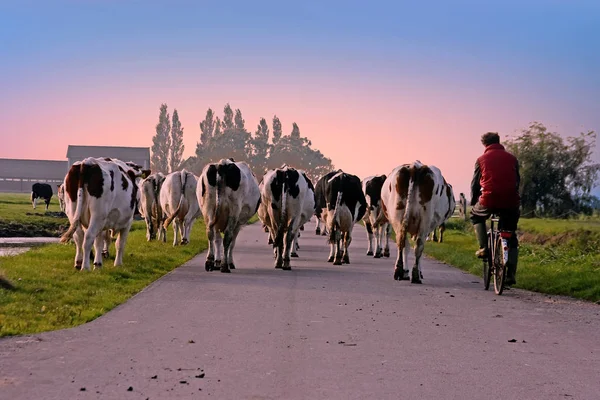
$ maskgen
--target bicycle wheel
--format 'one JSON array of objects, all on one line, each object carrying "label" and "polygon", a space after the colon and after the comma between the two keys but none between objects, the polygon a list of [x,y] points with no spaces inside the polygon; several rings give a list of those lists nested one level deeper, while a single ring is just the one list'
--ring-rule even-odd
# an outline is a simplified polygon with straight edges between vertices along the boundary
[{"label": "bicycle wheel", "polygon": [[502,238],[498,235],[495,242],[494,255],[494,287],[496,295],[501,295],[503,291],[504,287],[504,279],[506,275],[506,266],[504,262]]},{"label": "bicycle wheel", "polygon": [[493,268],[492,267],[492,255],[491,236],[489,231],[488,233],[488,256],[483,261],[483,274],[484,286],[485,290],[488,290],[490,285],[492,272]]}]

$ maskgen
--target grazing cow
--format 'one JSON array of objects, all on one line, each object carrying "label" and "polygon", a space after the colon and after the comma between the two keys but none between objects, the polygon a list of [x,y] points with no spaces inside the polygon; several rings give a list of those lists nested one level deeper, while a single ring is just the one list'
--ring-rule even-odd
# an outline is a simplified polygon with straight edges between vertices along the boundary
[{"label": "grazing cow", "polygon": [[[363,218],[368,237],[368,244],[367,255],[376,258],[382,258],[382,243],[385,239],[385,247],[383,250],[383,257],[390,257],[389,242],[389,235],[391,232],[391,228],[381,206],[381,190],[387,175],[380,175],[378,176],[372,176],[365,178],[362,182],[362,187],[367,203],[367,209]],[[373,252],[373,237],[375,234],[375,252]]]},{"label": "grazing cow", "polygon": [[32,186],[31,199],[34,210],[37,205],[38,198],[44,199],[47,211],[53,194],[51,185],[44,183],[34,183]]},{"label": "grazing cow", "polygon": [[342,171],[338,170],[336,171],[332,171],[321,177],[317,182],[315,186],[315,207],[316,225],[315,234],[325,236],[327,235],[326,226],[326,215],[321,211],[326,207],[326,203],[325,190],[328,180],[336,174]]},{"label": "grazing cow", "polygon": [[455,205],[454,195],[451,186],[447,184],[438,167],[424,165],[419,160],[411,164],[406,164],[396,167],[385,181],[382,191],[382,199],[384,211],[396,234],[398,250],[398,255],[395,266],[394,280],[409,280],[409,274],[407,256],[410,245],[409,234],[416,241],[415,252],[415,263],[412,269],[411,283],[421,283],[422,273],[420,262],[426,237],[435,228],[439,226],[452,215]]},{"label": "grazing cow", "polygon": [[291,270],[290,259],[295,239],[301,225],[308,220],[314,211],[314,205],[307,212],[304,205],[308,191],[308,184],[302,172],[290,167],[284,167],[269,171],[264,177],[261,188],[261,201],[259,207],[259,217],[268,229],[276,254],[275,268],[280,268],[284,270]]},{"label": "grazing cow", "polygon": [[[360,179],[356,176],[339,171],[326,181],[325,190],[325,197],[327,210],[325,214],[326,220],[326,227],[329,233],[329,242],[331,247],[331,251],[328,260],[336,265],[342,265],[342,262],[350,264],[348,249],[352,239],[352,232],[354,224],[364,217],[367,206],[366,200],[362,189]],[[340,244],[343,239],[343,254]]]},{"label": "grazing cow", "polygon": [[70,227],[61,238],[61,242],[65,243],[73,237],[76,245],[75,268],[90,270],[90,255],[93,244],[95,250],[94,263],[95,268],[102,267],[102,246],[106,242],[102,231],[110,229],[118,235],[116,246],[116,254],[114,266],[122,265],[122,259],[127,238],[132,222],[138,194],[138,188],[135,182],[135,174],[132,170],[126,171],[115,163],[87,157],[84,161],[73,163],[63,182],[65,194],[65,211],[70,222]]},{"label": "grazing cow", "polygon": [[166,218],[163,225],[165,231],[172,221],[173,223],[174,237],[172,246],[176,246],[179,242],[179,236],[181,236],[181,245],[189,244],[189,235],[192,227],[195,221],[200,215],[200,209],[196,195],[198,179],[194,174],[185,170],[173,172],[166,176],[161,188],[159,198],[163,213]]},{"label": "grazing cow", "polygon": [[158,240],[166,241],[166,232],[163,223],[163,212],[160,203],[160,193],[165,177],[162,173],[158,172],[147,177],[140,183],[140,197],[139,210],[146,223],[147,231],[146,237],[148,241],[155,239],[158,232]]},{"label": "grazing cow", "polygon": [[[260,202],[260,192],[256,178],[246,162],[236,162],[231,159],[223,159],[216,163],[211,163],[204,167],[197,190],[197,195],[205,222],[209,244],[209,249],[205,264],[206,271],[210,271],[218,267],[222,273],[230,273],[235,267],[233,256],[233,251],[238,233],[241,229],[256,212]],[[224,245],[224,257],[221,261],[221,244]]]}]

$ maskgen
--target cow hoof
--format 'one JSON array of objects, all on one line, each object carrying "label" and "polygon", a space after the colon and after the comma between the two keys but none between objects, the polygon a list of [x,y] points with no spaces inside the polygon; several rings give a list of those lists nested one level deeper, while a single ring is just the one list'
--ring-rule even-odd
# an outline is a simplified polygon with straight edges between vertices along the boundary
[{"label": "cow hoof", "polygon": [[338,259],[334,261],[333,264],[334,265],[341,265],[343,264],[341,259]]},{"label": "cow hoof", "polygon": [[286,270],[288,271],[292,269],[290,265],[286,265],[288,266],[284,266],[283,265],[282,270]]},{"label": "cow hoof", "polygon": [[268,242],[269,245],[272,245],[274,243],[272,239],[272,238],[269,237]]},{"label": "cow hoof", "polygon": [[294,258],[298,258],[299,257],[297,253],[293,252],[289,255]]},{"label": "cow hoof", "polygon": [[417,270],[413,270],[411,275],[411,283],[420,284],[422,283],[421,279],[422,277],[419,271]]},{"label": "cow hoof", "polygon": [[327,261],[328,262],[333,262],[334,261],[334,257],[332,256],[330,256]]},{"label": "cow hoof", "polygon": [[402,270],[398,268],[395,268],[394,273],[394,280],[402,280],[403,274]]},{"label": "cow hoof", "polygon": [[374,256],[374,258],[382,258],[381,252],[376,252]]},{"label": "cow hoof", "polygon": [[102,253],[102,257],[106,259],[107,258],[109,258],[109,252],[107,251],[103,251]]},{"label": "cow hoof", "polygon": [[384,257],[389,258],[390,256],[390,251],[389,249],[385,249],[383,255]]},{"label": "cow hoof", "polygon": [[221,267],[222,261],[220,260],[216,260],[214,266],[213,265],[212,270],[217,270],[221,269],[222,265]]},{"label": "cow hoof", "polygon": [[373,256],[373,252],[371,251],[367,251],[366,255],[369,256]]},{"label": "cow hoof", "polygon": [[344,255],[343,259],[343,263],[348,264],[350,264],[349,257],[348,255]]},{"label": "cow hoof", "polygon": [[315,231],[316,236],[317,235],[320,235],[321,233],[321,231],[318,227]]},{"label": "cow hoof", "polygon": [[322,231],[321,236],[327,236],[327,232],[326,231]]},{"label": "cow hoof", "polygon": [[403,272],[403,276],[402,280],[407,280],[411,279],[409,277],[409,272],[408,270],[404,270]]},{"label": "cow hoof", "polygon": [[214,260],[210,260],[208,258],[205,262],[205,271],[212,271],[214,268]]},{"label": "cow hoof", "polygon": [[187,245],[189,243],[188,239],[182,239],[181,241],[181,245]]},{"label": "cow hoof", "polygon": [[220,269],[220,272],[223,273],[231,273],[230,269],[226,266],[222,266]]},{"label": "cow hoof", "polygon": [[236,269],[234,264],[232,263],[229,264],[229,269]]},{"label": "cow hoof", "polygon": [[75,265],[74,266],[75,269],[80,270],[82,269],[82,261],[76,261]]}]

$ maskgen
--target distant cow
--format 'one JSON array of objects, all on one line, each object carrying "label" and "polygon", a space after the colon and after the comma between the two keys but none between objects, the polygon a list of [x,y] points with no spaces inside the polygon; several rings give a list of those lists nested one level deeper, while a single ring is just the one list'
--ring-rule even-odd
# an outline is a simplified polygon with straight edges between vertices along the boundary
[{"label": "distant cow", "polygon": [[332,171],[321,177],[317,182],[315,186],[315,205],[316,227],[315,231],[316,235],[321,235],[325,236],[327,234],[325,221],[326,217],[326,213],[323,213],[323,209],[326,209],[326,203],[325,190],[328,180],[336,174],[342,171],[338,170],[336,171]]},{"label": "distant cow", "polygon": [[[147,231],[146,237],[148,241],[155,239],[158,233],[158,240],[166,241],[166,233],[163,224],[163,212],[160,203],[160,193],[165,177],[161,172],[150,175],[140,182],[140,197],[139,210],[146,223]],[[192,194],[195,196],[195,192]]]},{"label": "distant cow", "polygon": [[[325,186],[326,212],[325,211],[326,227],[329,233],[329,240],[331,251],[327,262],[332,262],[336,265],[341,265],[343,261],[346,264],[350,263],[348,248],[352,240],[352,231],[355,223],[362,219],[366,211],[367,204],[362,189],[360,179],[356,176],[339,171],[326,181]],[[343,252],[341,246],[341,242],[343,242]]]},{"label": "distant cow", "polygon": [[131,170],[127,171],[115,163],[87,157],[84,161],[73,163],[63,182],[65,193],[65,210],[70,222],[70,226],[66,233],[61,237],[61,242],[66,242],[73,236],[76,245],[75,268],[90,270],[90,255],[93,244],[95,249],[94,267],[102,267],[102,248],[105,241],[103,231],[111,229],[118,235],[116,246],[116,254],[114,266],[122,265],[124,249],[127,238],[132,222],[138,194],[138,188],[135,182],[135,172]]},{"label": "distant cow", "polygon": [[[363,219],[368,237],[368,244],[367,255],[377,258],[382,258],[382,251],[384,257],[390,257],[389,242],[389,235],[391,232],[391,228],[381,206],[381,190],[386,179],[386,175],[381,175],[377,176],[371,176],[364,179],[362,183],[362,187],[367,203],[367,208]],[[373,251],[373,236],[375,236],[375,251]],[[382,249],[383,245],[385,239],[385,248]]]},{"label": "distant cow", "polygon": [[60,209],[64,214],[65,210],[64,189],[64,185],[63,184],[59,184],[58,186],[57,184],[57,195],[59,202]]},{"label": "distant cow", "polygon": [[[197,195],[205,222],[209,244],[209,250],[206,258],[205,267],[207,272],[219,267],[222,273],[229,273],[231,269],[235,269],[233,257],[233,251],[238,233],[241,229],[256,212],[260,201],[260,193],[257,180],[246,162],[235,162],[231,159],[223,159],[216,163],[212,163],[205,166],[201,175],[197,190]],[[221,261],[221,244],[225,245],[223,257]],[[224,237],[221,239],[221,231]]]},{"label": "distant cow", "polygon": [[[185,170],[173,172],[165,177],[160,192],[159,198],[163,213],[166,218],[163,224],[165,231],[172,221],[174,225],[173,228],[174,232],[173,247],[179,243],[184,245],[189,243],[189,237],[191,229],[195,221],[201,214],[196,193],[198,179],[194,174]],[[179,236],[181,236],[181,241],[179,242]]]},{"label": "distant cow", "polygon": [[[313,205],[306,213],[304,204],[308,194],[308,184],[301,171],[286,166],[268,172],[264,177],[261,187],[261,201],[259,207],[259,217],[267,228],[274,245],[276,255],[275,268],[281,268],[285,270],[291,270],[290,259],[295,239],[301,225],[309,219],[314,211]],[[314,196],[311,201],[314,205]]]},{"label": "distant cow", "polygon": [[385,181],[382,192],[382,200],[385,213],[396,234],[398,253],[394,274],[394,280],[409,280],[409,274],[407,257],[410,244],[408,236],[411,235],[416,242],[415,251],[415,263],[412,269],[411,283],[421,283],[422,275],[420,261],[424,247],[426,236],[450,217],[454,211],[455,205],[454,195],[451,186],[447,184],[439,169],[434,166],[427,166],[416,160],[414,163],[401,165],[394,169]]},{"label": "distant cow", "polygon": [[47,211],[53,194],[51,185],[43,183],[34,183],[32,186],[31,199],[34,210],[37,205],[38,197],[44,200],[46,207]]}]

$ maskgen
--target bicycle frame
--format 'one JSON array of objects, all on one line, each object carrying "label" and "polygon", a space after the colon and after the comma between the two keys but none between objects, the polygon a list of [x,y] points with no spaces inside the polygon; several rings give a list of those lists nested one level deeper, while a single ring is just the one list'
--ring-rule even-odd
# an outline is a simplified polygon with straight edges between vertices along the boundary
[{"label": "bicycle frame", "polygon": [[[504,288],[504,284],[506,272],[506,266],[508,262],[509,240],[515,232],[498,230],[495,225],[500,223],[498,215],[492,215],[490,219],[490,228],[488,231],[488,259],[484,261],[484,285],[486,290],[489,288],[490,278],[494,276],[494,288],[497,295],[501,295]],[[502,252],[501,259],[498,251]]]}]

